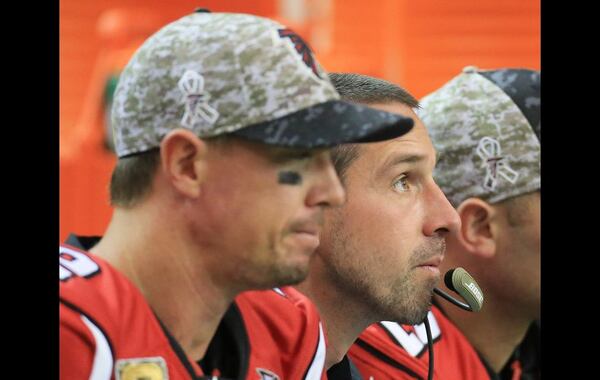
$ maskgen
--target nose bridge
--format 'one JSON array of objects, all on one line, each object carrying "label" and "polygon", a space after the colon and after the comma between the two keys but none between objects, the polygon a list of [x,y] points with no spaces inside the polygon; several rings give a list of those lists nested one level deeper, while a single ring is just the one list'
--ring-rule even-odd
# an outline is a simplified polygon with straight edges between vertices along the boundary
[{"label": "nose bridge", "polygon": [[315,167],[315,181],[310,190],[307,200],[310,206],[320,205],[323,206],[340,206],[345,202],[346,193],[336,172],[332,161],[329,152],[324,152],[319,155]]},{"label": "nose bridge", "polygon": [[426,203],[428,205],[427,210],[428,220],[425,225],[426,231],[425,230],[426,235],[432,235],[438,232],[446,231],[455,232],[460,228],[460,218],[455,208],[451,204],[439,186],[432,180],[430,186]]}]

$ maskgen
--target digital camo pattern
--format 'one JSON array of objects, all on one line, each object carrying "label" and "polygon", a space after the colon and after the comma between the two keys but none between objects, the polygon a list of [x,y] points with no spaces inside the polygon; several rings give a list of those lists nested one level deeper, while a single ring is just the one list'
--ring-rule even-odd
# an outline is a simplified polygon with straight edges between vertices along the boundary
[{"label": "digital camo pattern", "polygon": [[[492,203],[540,189],[540,146],[539,141],[523,113],[504,91],[473,68],[466,68],[463,73],[454,78],[439,89],[423,98],[418,114],[427,128],[437,151],[438,161],[433,176],[455,208],[468,197],[477,197]],[[512,76],[504,76],[505,81],[511,81]]]},{"label": "digital camo pattern", "polygon": [[[289,36],[281,37],[278,32],[283,26],[271,20],[251,15],[219,13],[194,13],[169,24],[150,37],[136,52],[121,74],[114,98],[112,113],[112,123],[116,153],[120,157],[158,147],[162,138],[173,128],[187,127],[201,137],[208,137],[235,131],[246,126],[276,119],[316,104],[340,98],[316,60],[312,66],[306,63]],[[196,82],[178,84],[187,71],[187,77]]]},{"label": "digital camo pattern", "polygon": [[540,71],[525,69],[501,69],[495,70],[478,71],[479,73],[498,86],[511,98],[524,115],[534,130],[539,141],[541,132],[540,117],[540,111],[541,101],[540,97],[541,79]]}]

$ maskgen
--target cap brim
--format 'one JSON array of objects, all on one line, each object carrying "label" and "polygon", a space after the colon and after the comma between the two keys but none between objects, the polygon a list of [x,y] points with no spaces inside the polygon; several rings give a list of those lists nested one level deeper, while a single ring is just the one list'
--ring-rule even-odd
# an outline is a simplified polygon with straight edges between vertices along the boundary
[{"label": "cap brim", "polygon": [[330,101],[306,108],[274,120],[253,125],[231,132],[236,136],[271,145],[294,148],[324,148],[346,143],[373,142],[386,140],[401,136],[411,130],[414,123],[413,119],[409,117],[379,110],[358,104],[336,100]]}]

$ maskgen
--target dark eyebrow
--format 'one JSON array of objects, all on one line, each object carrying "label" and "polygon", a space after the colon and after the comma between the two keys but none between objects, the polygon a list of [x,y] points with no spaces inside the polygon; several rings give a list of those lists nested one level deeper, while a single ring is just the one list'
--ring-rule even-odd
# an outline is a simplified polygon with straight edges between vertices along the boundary
[{"label": "dark eyebrow", "polygon": [[386,168],[400,164],[407,163],[416,163],[425,160],[425,156],[416,154],[401,154],[399,155],[395,155],[387,159],[384,163],[382,167]]},{"label": "dark eyebrow", "polygon": [[426,156],[418,154],[396,154],[398,155],[393,155],[387,158],[377,171],[380,175],[389,169],[397,165],[404,164],[412,164],[424,161],[426,160]]}]

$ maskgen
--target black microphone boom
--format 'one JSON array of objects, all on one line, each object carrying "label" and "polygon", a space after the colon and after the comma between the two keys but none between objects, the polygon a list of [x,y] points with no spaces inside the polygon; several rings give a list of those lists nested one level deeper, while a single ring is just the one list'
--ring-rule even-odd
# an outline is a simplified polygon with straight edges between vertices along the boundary
[{"label": "black microphone boom", "polygon": [[436,288],[434,288],[434,293],[435,293],[446,300],[458,307],[467,311],[473,311],[471,307],[467,304],[451,296],[447,293],[440,289]]},{"label": "black microphone boom", "polygon": [[[444,277],[444,282],[449,289],[459,294],[467,303],[461,302],[440,289],[434,287],[434,292],[451,303],[465,310],[473,312],[478,312],[482,307],[484,298],[483,293],[474,279],[462,268],[458,267],[447,272]],[[433,380],[434,358],[433,345],[431,337],[430,327],[426,316],[424,321],[427,334],[429,358],[429,363],[428,380]]]}]

